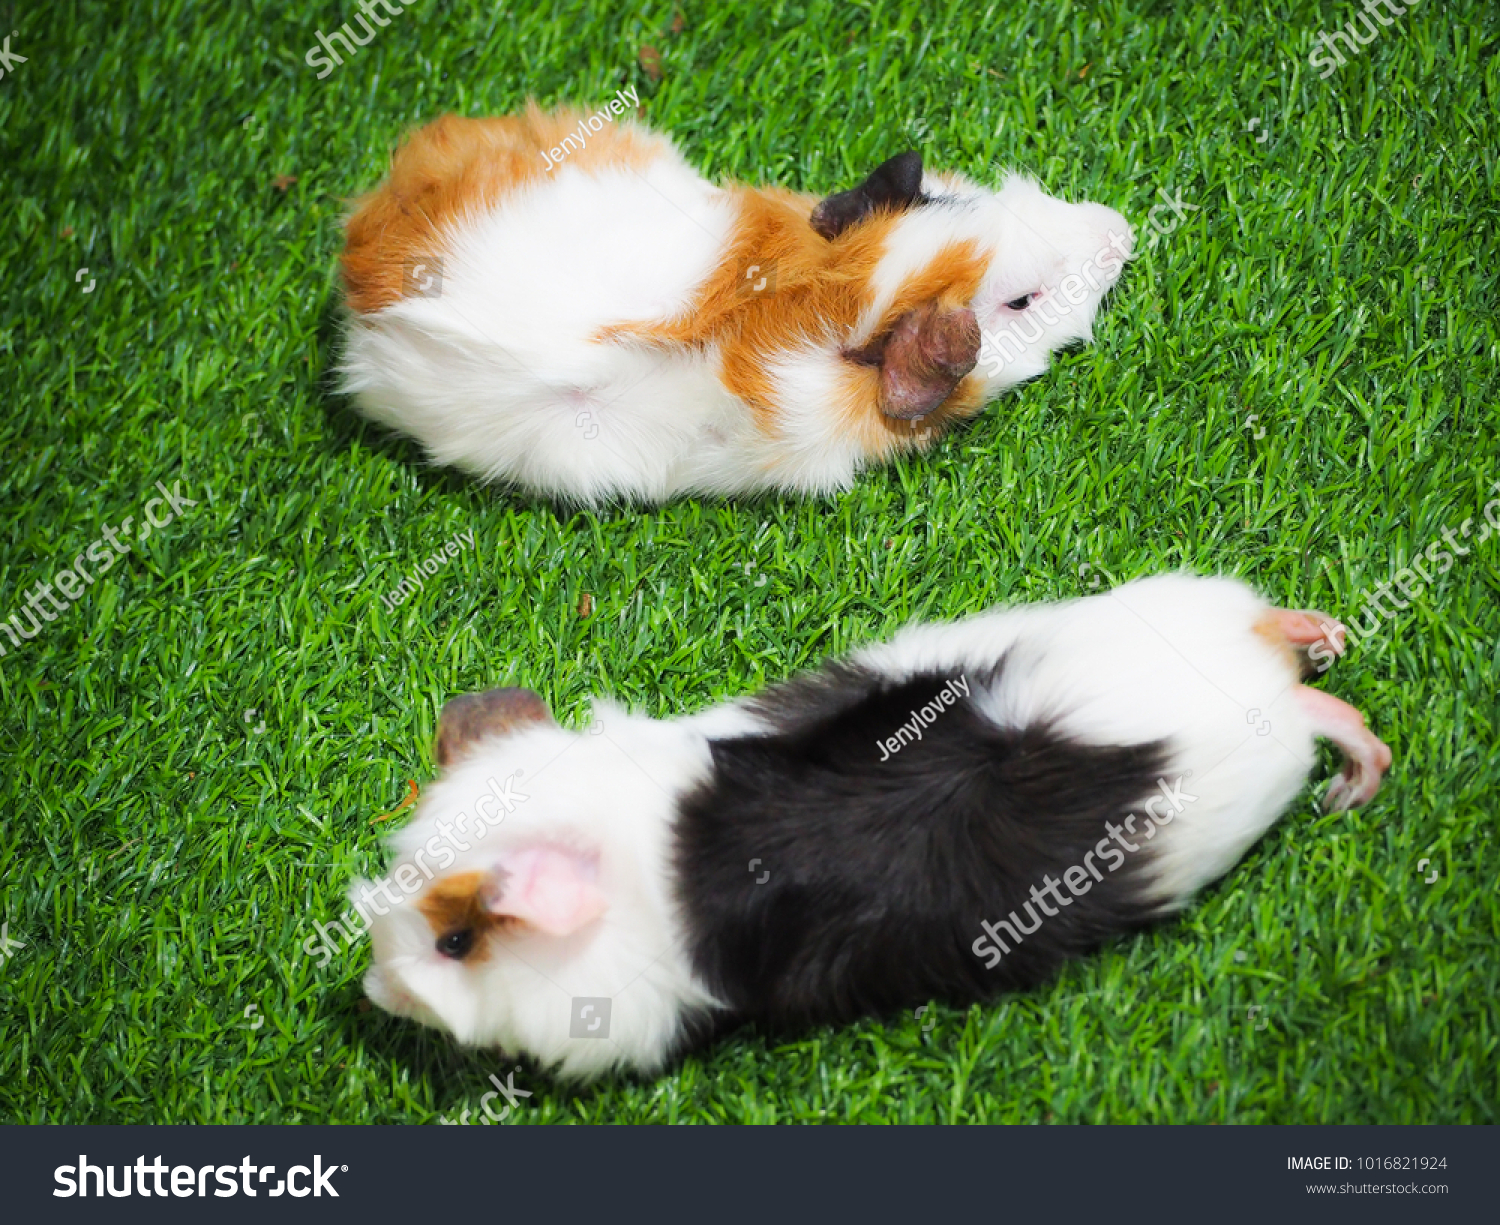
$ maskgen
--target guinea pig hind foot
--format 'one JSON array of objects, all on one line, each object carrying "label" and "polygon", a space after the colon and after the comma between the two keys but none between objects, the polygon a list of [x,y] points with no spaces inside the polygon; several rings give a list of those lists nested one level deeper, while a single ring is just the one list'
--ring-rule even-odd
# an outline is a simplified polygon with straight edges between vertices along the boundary
[{"label": "guinea pig hind foot", "polygon": [[1341,772],[1330,784],[1323,798],[1323,809],[1331,812],[1360,806],[1370,801],[1378,791],[1382,778],[1392,761],[1392,751],[1366,728],[1364,717],[1356,708],[1325,692],[1298,685],[1292,693],[1312,722],[1314,734],[1332,741],[1344,754],[1345,762]]}]

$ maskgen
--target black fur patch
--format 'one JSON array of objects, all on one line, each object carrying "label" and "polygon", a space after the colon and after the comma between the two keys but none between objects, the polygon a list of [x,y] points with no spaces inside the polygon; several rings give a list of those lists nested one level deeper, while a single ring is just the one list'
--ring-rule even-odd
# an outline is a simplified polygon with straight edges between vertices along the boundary
[{"label": "black fur patch", "polygon": [[832,240],[851,226],[863,220],[879,209],[897,211],[917,206],[926,200],[922,192],[922,160],[919,152],[912,150],[888,159],[855,188],[828,196],[814,208],[810,221],[813,229],[826,239]]},{"label": "black fur patch", "polygon": [[[869,669],[840,663],[765,693],[753,707],[777,732],[712,742],[714,777],[682,802],[675,831],[678,887],[696,971],[739,1016],[775,1026],[844,1021],[941,999],[960,1005],[1044,980],[1066,958],[1150,921],[1153,908],[1142,897],[1146,844],[1110,873],[1096,856],[1103,878],[1055,910],[991,969],[972,949],[984,920],[996,921],[1032,902],[1031,889],[1083,862],[1107,831],[1152,793],[1168,762],[1165,744],[1101,747],[1073,743],[1040,726],[999,729],[962,696],[883,763],[881,747],[952,679],[936,672],[893,683]],[[967,676],[972,697],[996,683],[1004,660],[991,673]]]}]

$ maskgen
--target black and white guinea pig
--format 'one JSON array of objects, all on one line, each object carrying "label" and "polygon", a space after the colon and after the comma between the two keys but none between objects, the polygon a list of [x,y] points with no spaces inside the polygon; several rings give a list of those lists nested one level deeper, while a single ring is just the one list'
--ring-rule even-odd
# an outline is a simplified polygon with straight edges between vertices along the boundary
[{"label": "black and white guinea pig", "polygon": [[817,493],[847,487],[863,465],[926,445],[952,423],[975,414],[1002,389],[1045,371],[1052,350],[1090,336],[1094,315],[1130,253],[1133,233],[1121,214],[1100,204],[1063,202],[1013,174],[994,192],[953,173],[924,173],[916,151],[887,160],[858,186],[823,200],[776,188],[712,185],[692,169],[668,139],[632,122],[530,108],[523,114],[485,120],[445,116],[416,131],[394,155],[388,181],[362,200],[348,222],[342,264],[349,318],[341,384],[367,416],[419,440],[437,462],[576,503],[777,490]]},{"label": "black and white guinea pig", "polygon": [[567,1077],[589,1077],[615,1067],[654,1073],[706,1027],[746,1020],[780,1029],[889,1013],[939,998],[959,1006],[1043,981],[1066,958],[1170,914],[1231,867],[1297,796],[1315,760],[1314,739],[1329,737],[1347,757],[1325,800],[1331,808],[1358,805],[1374,796],[1391,755],[1350,705],[1299,683],[1309,666],[1342,652],[1341,628],[1320,614],[1275,610],[1239,581],[1172,573],[1071,602],[996,610],[950,624],[921,625],[765,693],[682,718],[656,721],[603,703],[587,731],[560,728],[534,692],[506,688],[448,703],[439,722],[440,779],[425,790],[412,822],[394,836],[395,860],[386,879],[356,883],[348,897],[371,927],[374,961],[364,985],[374,1003],[473,1043],[530,1055]]}]

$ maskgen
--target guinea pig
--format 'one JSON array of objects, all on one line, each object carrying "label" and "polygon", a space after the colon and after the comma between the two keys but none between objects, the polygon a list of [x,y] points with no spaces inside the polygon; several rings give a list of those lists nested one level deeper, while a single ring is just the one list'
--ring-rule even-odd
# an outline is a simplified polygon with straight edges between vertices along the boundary
[{"label": "guinea pig", "polygon": [[565,1077],[586,1078],[616,1067],[651,1074],[715,1027],[755,1021],[772,1031],[884,1015],[937,999],[961,1006],[1042,982],[1066,959],[1170,915],[1231,867],[1297,796],[1315,762],[1315,738],[1330,738],[1346,757],[1324,800],[1336,809],[1370,801],[1392,757],[1352,706],[1300,683],[1313,662],[1342,653],[1341,629],[1321,614],[1276,610],[1238,580],[1169,573],[1071,602],[994,610],[955,623],[920,625],[768,691],[685,717],[657,721],[602,703],[587,731],[564,730],[530,690],[500,689],[451,701],[440,715],[437,757],[444,771],[394,840],[394,869],[379,883],[357,882],[348,895],[371,930],[374,961],[364,988],[376,1005],[473,1043],[530,1055]]},{"label": "guinea pig", "polygon": [[520,115],[486,119],[445,116],[416,131],[395,153],[386,183],[362,199],[348,221],[342,267],[349,321],[340,371],[341,387],[366,416],[418,440],[436,462],[566,502],[661,501],[680,494],[817,493],[847,488],[863,465],[927,445],[1007,387],[1045,371],[1052,350],[1090,337],[1093,316],[1130,254],[1133,234],[1122,215],[1098,203],[1065,203],[1015,174],[992,191],[954,173],[925,173],[917,151],[888,159],[855,187],[822,199],[777,188],[712,185],[692,169],[669,140],[632,121],[532,107]]}]

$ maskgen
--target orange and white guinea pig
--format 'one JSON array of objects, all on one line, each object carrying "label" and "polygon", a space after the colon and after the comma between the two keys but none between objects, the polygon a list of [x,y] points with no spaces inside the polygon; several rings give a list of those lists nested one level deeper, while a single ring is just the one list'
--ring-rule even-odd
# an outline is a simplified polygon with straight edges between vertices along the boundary
[{"label": "orange and white guinea pig", "polygon": [[662,500],[681,494],[741,494],[768,489],[814,493],[846,488],[864,465],[925,445],[952,423],[973,415],[1000,390],[1045,371],[1051,351],[1089,337],[1093,316],[1130,254],[1132,231],[1122,215],[1098,203],[1064,203],[1014,174],[993,191],[952,173],[925,173],[914,150],[885,161],[857,186],[822,199],[781,189],[711,184],[690,167],[670,141],[638,123],[529,108],[524,114],[484,120],[445,116],[416,131],[395,154],[388,181],[360,201],[349,222],[342,266],[350,317],[341,384],[368,417],[418,439],[437,462],[565,501]]}]

